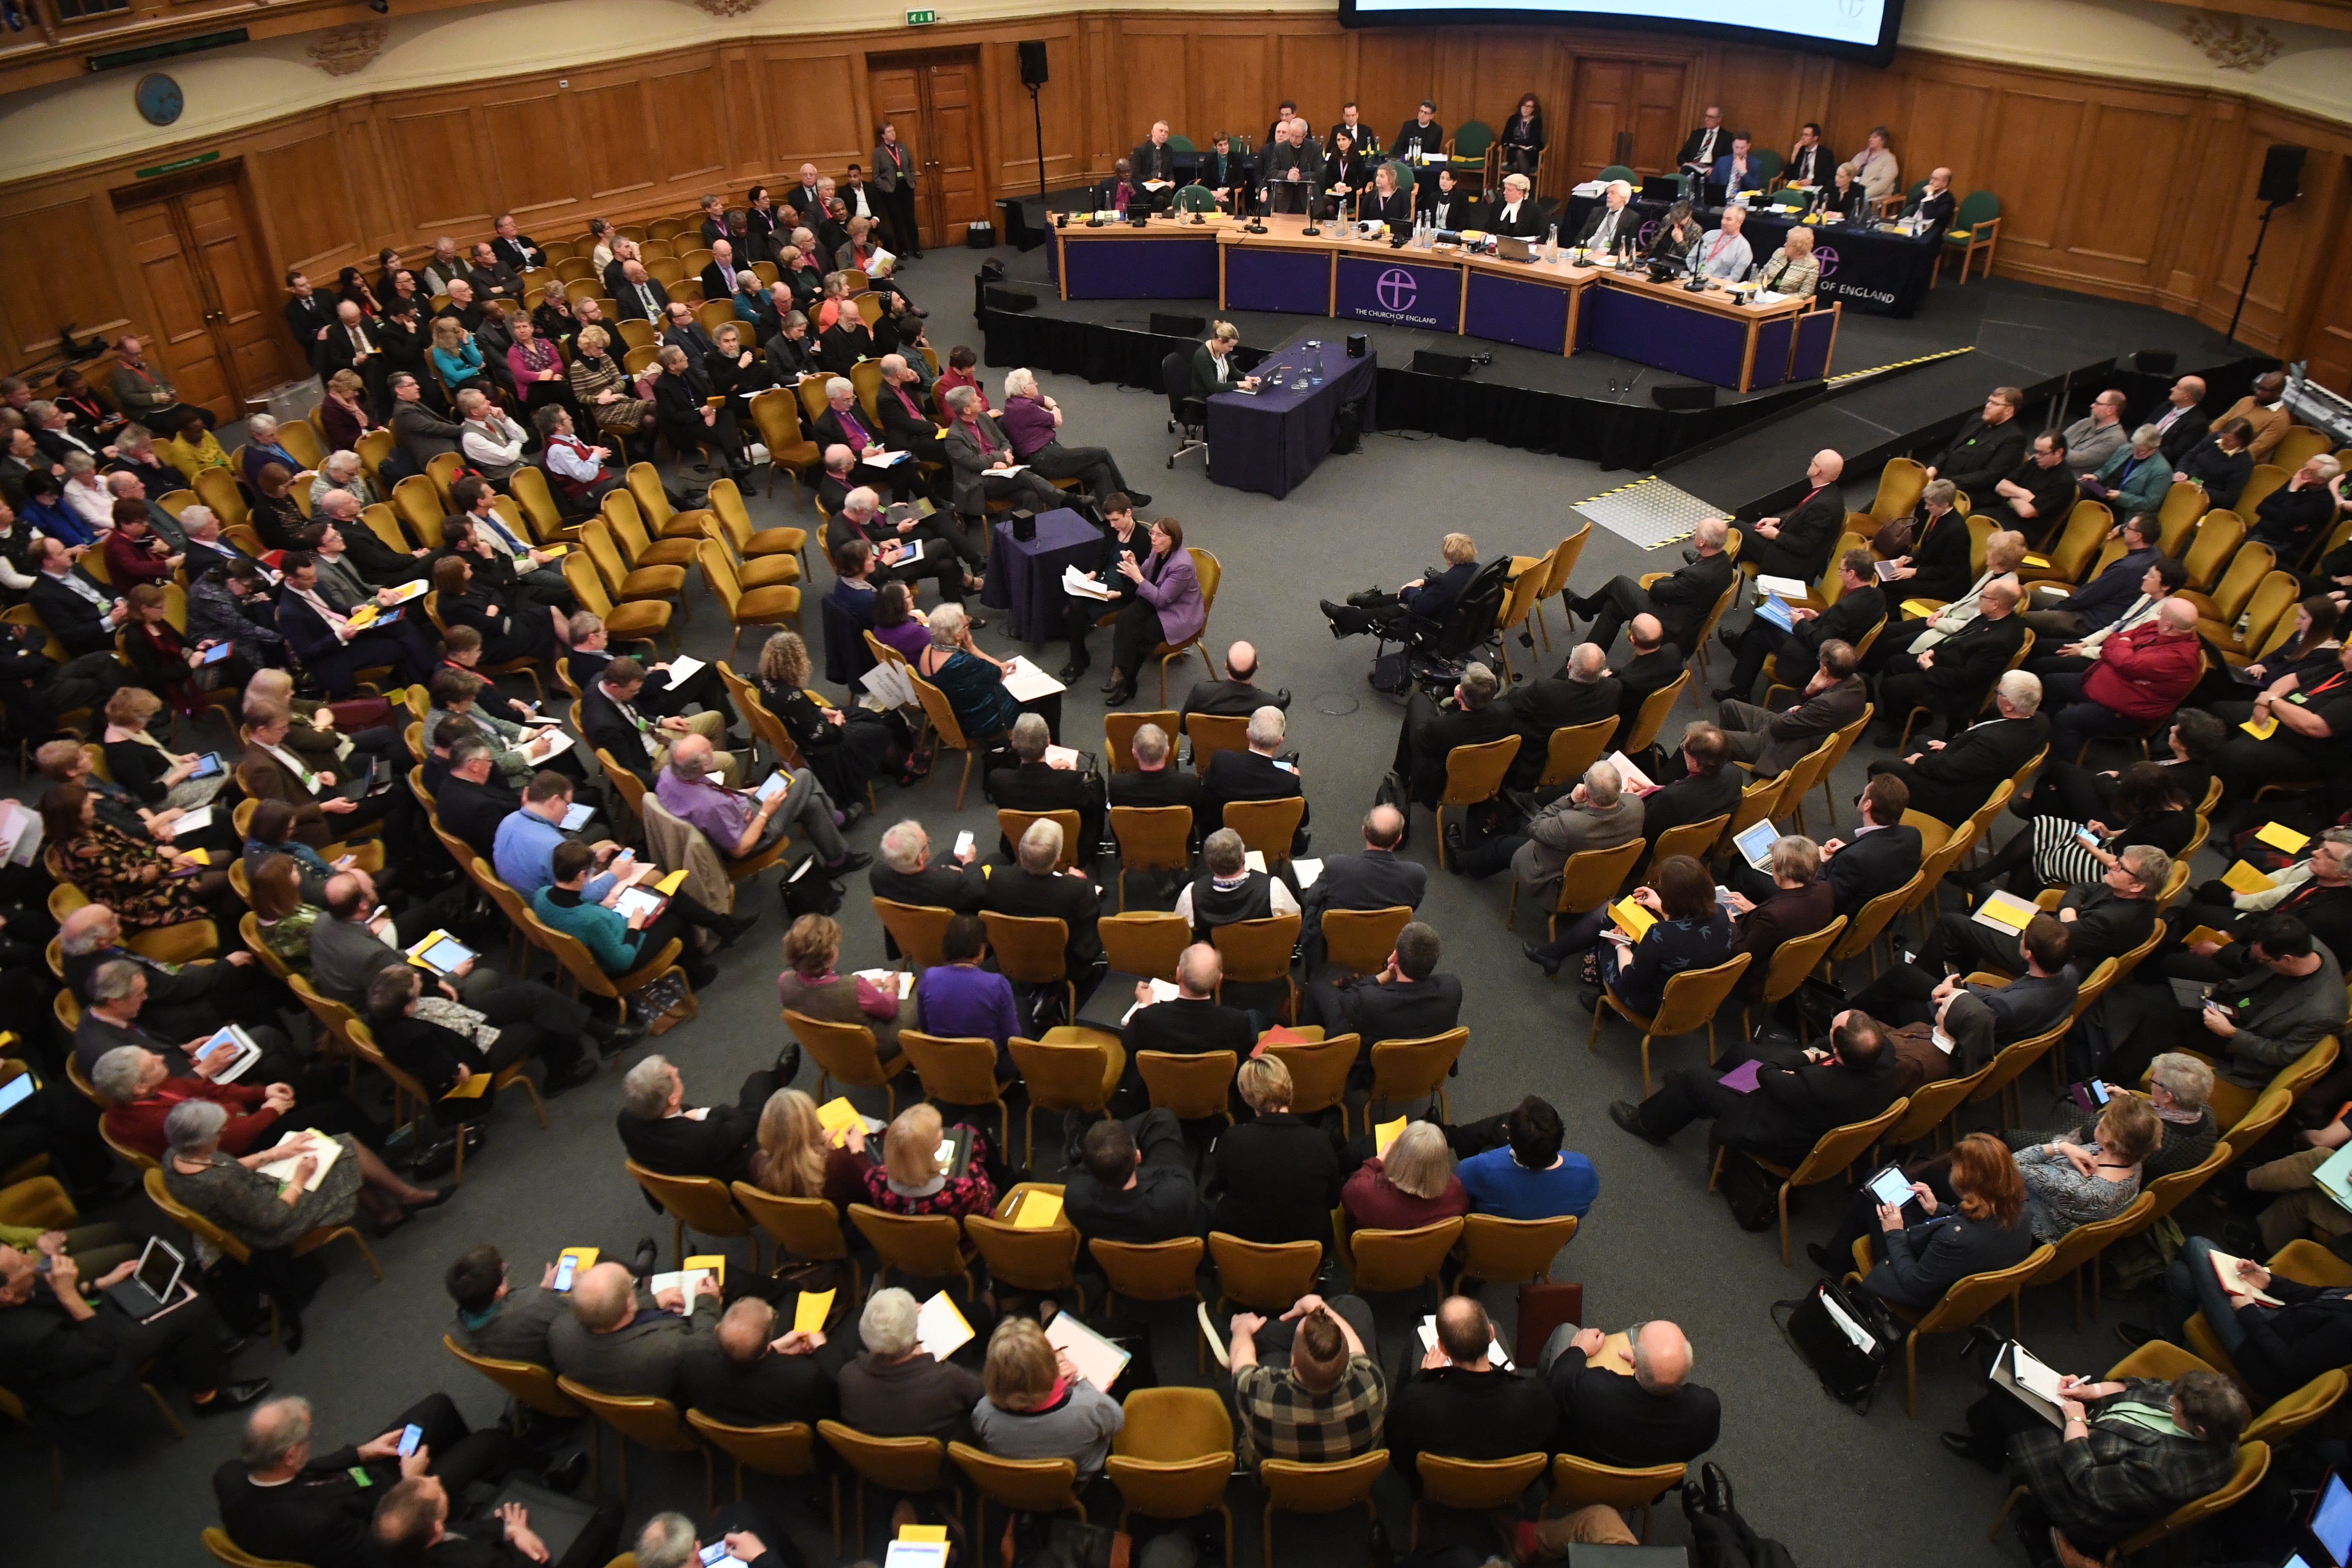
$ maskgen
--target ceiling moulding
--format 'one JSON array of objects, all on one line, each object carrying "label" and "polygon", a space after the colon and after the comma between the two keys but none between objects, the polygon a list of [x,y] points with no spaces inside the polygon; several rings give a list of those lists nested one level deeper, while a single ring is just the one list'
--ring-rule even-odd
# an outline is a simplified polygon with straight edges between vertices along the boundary
[{"label": "ceiling moulding", "polygon": [[701,10],[715,18],[727,19],[740,17],[748,15],[759,7],[763,0],[694,0],[694,4]]},{"label": "ceiling moulding", "polygon": [[2214,16],[2194,11],[2182,20],[2178,31],[2217,66],[2225,69],[2252,72],[2261,70],[2283,52],[2284,45],[2268,28],[2237,16]]}]

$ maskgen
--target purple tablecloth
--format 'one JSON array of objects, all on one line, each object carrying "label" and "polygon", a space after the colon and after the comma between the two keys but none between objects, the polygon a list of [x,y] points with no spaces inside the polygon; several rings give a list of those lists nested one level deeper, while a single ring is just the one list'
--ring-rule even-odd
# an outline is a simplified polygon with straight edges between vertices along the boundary
[{"label": "purple tablecloth", "polygon": [[1103,532],[1073,509],[1062,508],[1037,515],[1035,537],[1027,542],[1014,540],[1011,520],[999,521],[991,530],[990,559],[982,601],[989,608],[1009,611],[1009,629],[1014,637],[1036,646],[1064,634],[1066,596],[1058,584],[1067,566],[1093,568]]},{"label": "purple tablecloth", "polygon": [[[1307,476],[1330,447],[1333,419],[1341,404],[1361,401],[1361,430],[1368,434],[1376,428],[1377,353],[1370,351],[1361,358],[1348,357],[1339,322],[1305,332],[1265,357],[1252,372],[1269,382],[1259,393],[1220,393],[1207,400],[1211,477],[1220,485],[1284,497]],[[1321,384],[1303,384],[1307,369],[1320,372]],[[1269,384],[1279,374],[1283,386]]]}]

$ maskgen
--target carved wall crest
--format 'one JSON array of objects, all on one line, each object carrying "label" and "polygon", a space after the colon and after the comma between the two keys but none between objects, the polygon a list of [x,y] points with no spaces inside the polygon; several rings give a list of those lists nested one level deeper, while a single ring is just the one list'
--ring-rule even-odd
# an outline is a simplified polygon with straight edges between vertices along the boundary
[{"label": "carved wall crest", "polygon": [[2261,69],[2283,53],[2284,44],[2265,27],[2235,16],[2218,16],[2196,11],[2184,19],[2179,31],[2221,68],[2253,72]]},{"label": "carved wall crest", "polygon": [[758,8],[762,0],[694,0],[697,5],[714,18],[726,19],[745,16]]},{"label": "carved wall crest", "polygon": [[388,25],[382,22],[363,22],[337,26],[321,32],[307,49],[307,57],[312,64],[331,76],[341,77],[356,73],[373,62],[381,54],[389,34]]}]

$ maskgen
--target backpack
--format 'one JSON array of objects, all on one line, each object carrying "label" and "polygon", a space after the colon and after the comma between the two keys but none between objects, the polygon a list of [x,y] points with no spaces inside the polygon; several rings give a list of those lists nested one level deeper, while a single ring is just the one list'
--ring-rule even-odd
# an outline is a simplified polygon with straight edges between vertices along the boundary
[{"label": "backpack", "polygon": [[1717,1145],[1722,1155],[1717,1186],[1741,1228],[1752,1234],[1773,1229],[1779,1222],[1779,1192],[1769,1174],[1741,1151]]},{"label": "backpack", "polygon": [[832,915],[842,907],[845,898],[842,889],[825,872],[823,864],[814,853],[803,858],[785,877],[781,885],[782,899],[787,917],[794,920],[808,914]]},{"label": "backpack", "polygon": [[1907,1332],[1875,1296],[1865,1289],[1846,1290],[1840,1283],[1824,1279],[1805,1297],[1774,1303],[1770,1310],[1784,1337],[1821,1381],[1825,1393],[1866,1414],[1890,1360],[1892,1346]]}]

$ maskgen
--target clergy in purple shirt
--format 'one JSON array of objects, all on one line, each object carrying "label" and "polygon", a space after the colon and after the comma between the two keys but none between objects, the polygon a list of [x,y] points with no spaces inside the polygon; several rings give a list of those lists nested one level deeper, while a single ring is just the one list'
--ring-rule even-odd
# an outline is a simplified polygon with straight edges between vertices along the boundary
[{"label": "clergy in purple shirt", "polygon": [[921,1032],[939,1037],[992,1039],[997,1048],[996,1074],[1000,1081],[1009,1081],[1016,1076],[1009,1053],[1009,1039],[1021,1029],[1012,985],[1003,975],[980,967],[986,958],[985,927],[977,915],[959,914],[949,922],[941,941],[945,963],[926,969],[917,981],[915,996]]}]

